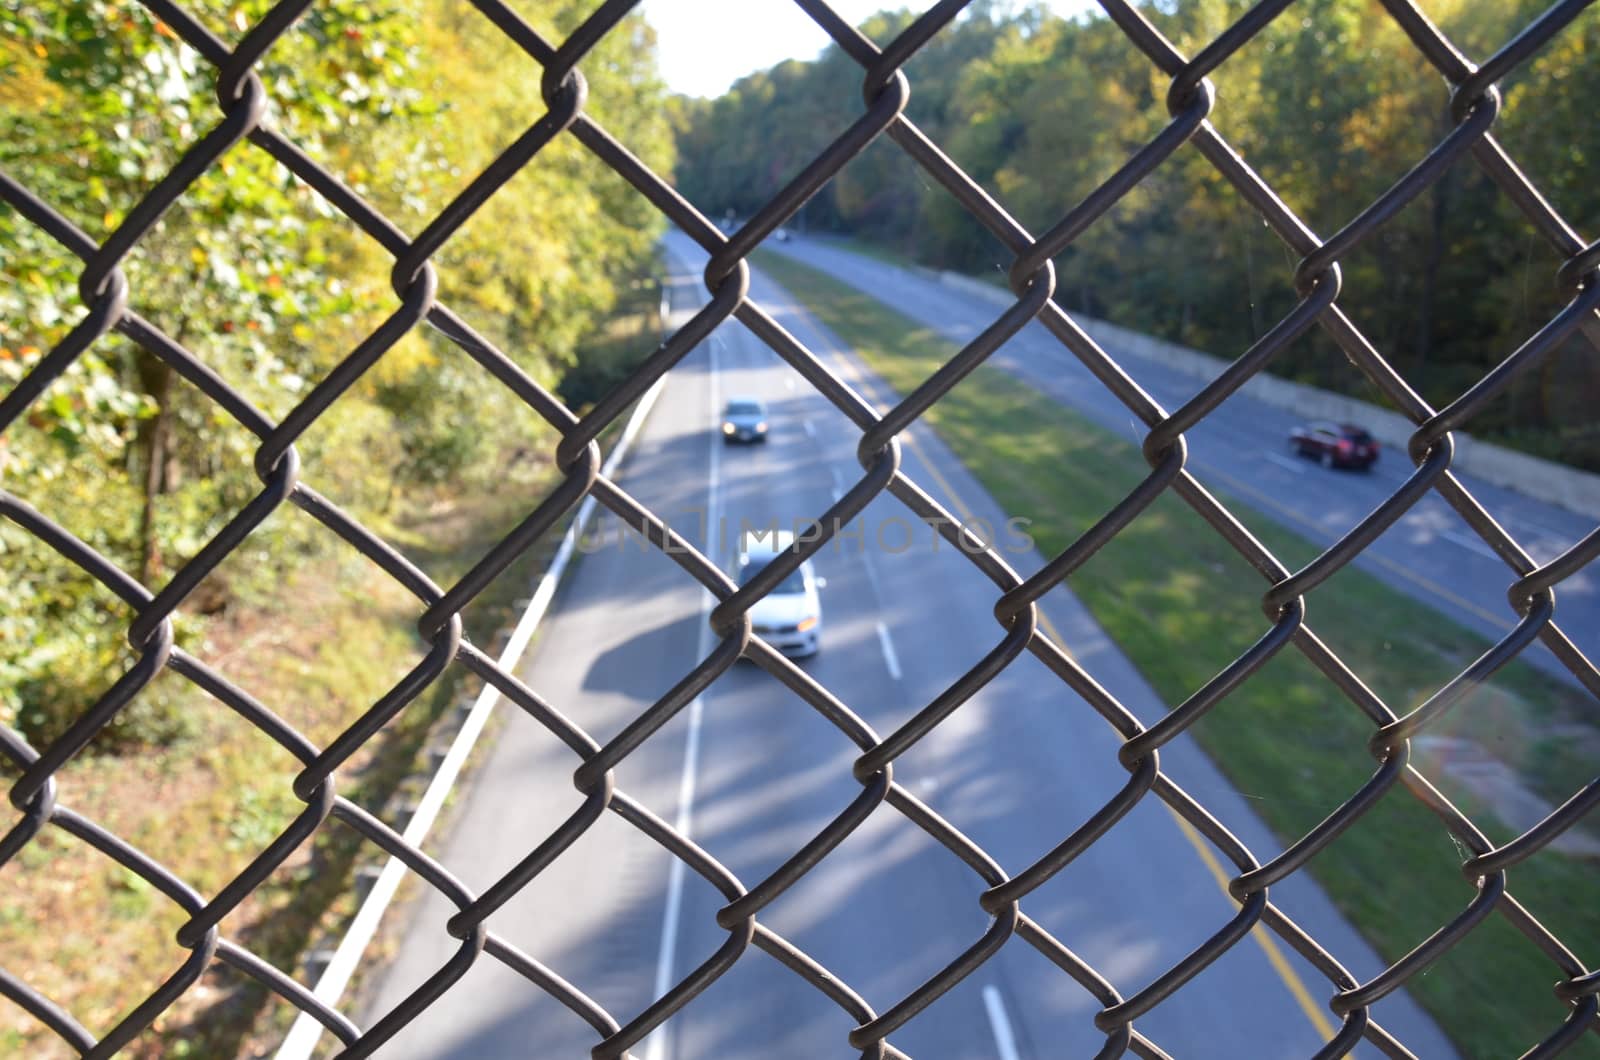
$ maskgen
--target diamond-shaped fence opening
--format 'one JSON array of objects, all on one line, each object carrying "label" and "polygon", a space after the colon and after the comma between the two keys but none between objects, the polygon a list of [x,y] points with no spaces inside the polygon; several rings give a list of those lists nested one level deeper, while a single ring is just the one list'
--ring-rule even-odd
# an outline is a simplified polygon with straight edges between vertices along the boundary
[{"label": "diamond-shaped fence opening", "polygon": [[[1103,1055],[1161,1056],[1182,1045],[1146,1034],[1192,982],[1242,945],[1293,951],[1320,975],[1322,1056],[1343,1055],[1364,1039],[1390,1056],[1410,1055],[1373,1009],[1474,933],[1491,930],[1540,950],[1555,988],[1536,1055],[1554,1055],[1595,1029],[1600,977],[1515,898],[1516,866],[1571,831],[1600,798],[1593,782],[1509,841],[1492,842],[1416,768],[1419,741],[1472,710],[1473,691],[1535,644],[1589,693],[1600,692],[1600,673],[1560,626],[1553,593],[1600,551],[1595,535],[1558,554],[1530,556],[1452,473],[1455,434],[1565,342],[1600,335],[1600,257],[1494,140],[1502,81],[1579,16],[1584,3],[1560,2],[1473,65],[1407,0],[1384,0],[1396,50],[1402,33],[1417,67],[1447,81],[1449,114],[1405,173],[1379,174],[1384,191],[1319,235],[1230,144],[1226,105],[1207,80],[1295,5],[1275,0],[1253,6],[1194,56],[1181,55],[1136,6],[1104,0],[1105,12],[1167,91],[1167,116],[1082,198],[1063,202],[1031,233],[912,122],[905,67],[963,12],[960,0],[936,3],[892,40],[870,41],[818,0],[795,0],[860,71],[860,109],[840,128],[811,130],[822,149],[788,168],[784,189],[730,232],[713,224],[597,121],[584,60],[624,27],[628,0],[604,2],[556,42],[497,0],[474,3],[507,62],[524,61],[539,93],[476,168],[432,175],[405,203],[415,223],[394,225],[355,189],[378,186],[377,160],[339,161],[272,125],[274,91],[328,91],[264,75],[320,3],[288,0],[234,16],[232,48],[173,0],[141,0],[151,20],[126,29],[184,41],[215,75],[217,107],[199,108],[176,159],[97,240],[55,211],[48,191],[0,172],[0,196],[24,223],[82,261],[78,322],[0,398],[0,430],[25,421],[57,379],[117,331],[193,391],[199,404],[251,431],[255,485],[214,520],[187,560],[144,586],[82,539],[81,514],[34,510],[25,489],[0,493],[0,515],[125,600],[131,661],[47,747],[0,730],[13,814],[0,863],[33,872],[58,829],[185,914],[173,947],[183,965],[125,1012],[79,1017],[11,967],[0,973],[0,992],[74,1051],[106,1056],[139,1039],[219,962],[258,981],[357,1055],[366,1055],[442,1004],[478,962],[498,962],[593,1028],[593,1056],[624,1056],[685,1007],[721,1004],[715,984],[759,947],[777,961],[758,974],[794,973],[848,1017],[838,1052],[903,1056],[891,1042],[1008,946],[1030,946],[1085,1011],[1083,1028]],[[705,296],[623,382],[587,409],[568,409],[497,344],[451,307],[435,263],[504,187],[560,154],[627,183],[629,209],[646,202],[706,250]],[[749,296],[746,258],[869,147],[963,210],[1006,253],[1012,302],[906,393],[865,392]],[[141,284],[179,281],[121,268],[167,213],[200,187],[215,196],[244,151],[273,158],[293,202],[348,217],[352,239],[388,254],[393,298],[359,307],[363,326],[268,418],[186,332],[218,321],[148,321],[137,314]],[[830,428],[856,450],[862,470],[809,513],[816,528],[741,587],[728,578],[728,542],[690,532],[601,467],[598,440],[729,317],[840,415]],[[457,370],[484,375],[534,431],[549,429],[559,479],[447,581],[435,583],[395,545],[323,496],[295,446],[395,351],[422,337]],[[1052,263],[1131,193],[1182,182],[1164,168],[1199,160],[1289,249],[1289,268],[1264,259],[1262,281],[1295,289],[1226,368],[1169,409],[1147,394],[1065,308]],[[1024,573],[936,499],[906,434],[1008,340],[1037,321],[1138,427],[1148,473],[1039,569]],[[414,601],[419,646],[408,671],[319,745],[179,641],[174,623],[284,504],[366,557]],[[1558,260],[1565,302],[1442,409],[1428,406],[1362,331],[1362,307],[1341,302],[1340,259],[1369,253],[1384,224],[1456,169],[1476,167],[1500,188]],[[558,539],[583,504],[608,510],[690,591],[709,590],[703,635],[641,713],[585,732],[582,704],[549,701],[462,633],[462,612],[540,544]],[[1315,556],[1291,565],[1247,531],[1191,465],[1186,435],[1270,364],[1319,332],[1413,425],[1410,478]],[[926,698],[902,705],[886,732],[752,631],[751,609],[806,559],[819,557],[873,503],[940,535],[948,562],[966,563],[989,586],[994,619]],[[203,894],[129,842],[75,813],[69,764],[161,675],[193,683],[297,759],[291,819],[251,833],[246,866]],[[505,860],[511,867],[481,895],[468,890],[406,830],[415,807],[362,807],[347,794],[349,766],[412,713],[434,711],[433,691],[466,674],[565,745],[577,793],[561,827]],[[1242,649],[1160,718],[1136,718],[1044,616],[1039,602],[1156,505],[1177,506],[1261,606]],[[718,682],[752,688],[782,683],[781,709],[833,728],[854,759],[822,764],[830,823],[785,851],[762,850],[763,878],[738,879],[716,856],[743,833],[734,825],[692,832],[618,786],[617,774]],[[1316,625],[1315,595],[1428,495],[1442,498],[1514,581],[1494,648],[1407,702],[1364,684]],[[404,999],[359,1026],[323,997],[306,967],[276,967],[218,930],[241,901],[334,830],[448,902],[448,944]],[[692,878],[693,902],[717,902],[714,924],[639,1007],[614,1012],[496,931],[496,915],[608,814],[649,841],[652,859]],[[1371,759],[1354,787],[1319,782],[1304,793],[1304,832],[1277,848],[1250,850],[1179,780],[1181,739],[1263,669],[1292,661],[1326,678],[1325,709],[1361,719]],[[1003,690],[1023,670],[1032,682],[1061,682],[1060,709],[1084,726],[1110,723],[1115,784],[1093,783],[1094,798],[999,859],[941,814],[907,765],[939,753],[962,724],[1012,733]],[[1393,924],[1398,950],[1381,973],[1359,980],[1340,964],[1336,947],[1290,917],[1269,895],[1318,858],[1340,858],[1339,836],[1398,806],[1441,819],[1458,848],[1457,912],[1445,922]],[[905,939],[917,977],[855,985],[777,932],[789,896],[816,891],[833,851],[909,828],[922,840],[907,862],[943,881],[959,943]],[[1235,902],[1229,915],[1190,922],[1187,936],[1136,968],[1098,968],[1112,953],[1078,926],[1030,918],[1028,895],[1067,884],[1101,844],[1126,842],[1125,818],[1159,813],[1179,850],[1197,849]],[[276,341],[318,343],[285,320]]]}]

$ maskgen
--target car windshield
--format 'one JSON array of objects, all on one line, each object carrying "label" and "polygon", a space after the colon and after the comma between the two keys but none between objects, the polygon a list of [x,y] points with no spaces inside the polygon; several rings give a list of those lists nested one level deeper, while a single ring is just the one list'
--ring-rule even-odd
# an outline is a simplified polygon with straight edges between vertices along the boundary
[{"label": "car windshield", "polygon": [[[775,594],[799,594],[804,592],[804,580],[801,571],[797,569],[771,591]],[[743,566],[740,578],[740,586],[747,585],[770,561],[771,557],[754,557]]]},{"label": "car windshield", "polygon": [[1364,430],[1356,429],[1345,429],[1344,436],[1359,444],[1366,444],[1372,441],[1371,435]]},{"label": "car windshield", "polygon": [[731,401],[727,404],[725,415],[730,416],[758,416],[762,414],[762,409],[759,403],[752,401]]}]

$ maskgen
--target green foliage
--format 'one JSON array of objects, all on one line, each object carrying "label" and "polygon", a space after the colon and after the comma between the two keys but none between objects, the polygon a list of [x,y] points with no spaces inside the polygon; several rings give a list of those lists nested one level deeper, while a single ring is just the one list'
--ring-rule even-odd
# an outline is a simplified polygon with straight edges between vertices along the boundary
[{"label": "green foliage", "polygon": [[[241,142],[191,187],[124,261],[132,307],[178,340],[270,417],[281,418],[397,306],[387,253],[262,150]],[[541,69],[474,10],[439,0],[320,0],[255,66],[269,99],[266,122],[415,234],[535,119]],[[251,462],[259,441],[160,360],[113,334],[95,343],[0,440],[0,484],[62,523],[155,591],[262,489]],[[100,242],[220,119],[213,68],[140,5],[126,0],[3,0],[0,4],[0,166]],[[555,385],[615,303],[617,289],[647,267],[660,222],[643,199],[565,136],[544,151],[438,254],[441,297],[542,383]],[[543,426],[458,349],[430,331],[417,330],[392,349],[299,442],[306,480],[359,518],[382,516],[397,488],[486,477],[498,449],[540,441]],[[8,525],[0,526],[4,589],[0,620],[0,723],[15,722],[36,741],[55,736],[130,664],[125,615],[101,601],[88,578]],[[0,389],[12,387],[85,313],[76,285],[82,264],[8,208],[0,208]],[[584,63],[595,114],[647,164],[669,169],[672,147],[648,26],[635,16]],[[207,614],[240,599],[269,603],[280,579],[262,566],[232,561],[199,591],[179,620],[180,637],[198,637]],[[104,746],[167,742],[184,733],[181,683],[148,689],[107,734]],[[187,8],[232,46],[273,6],[271,0],[200,0]],[[275,518],[257,531],[257,545],[308,557],[332,542],[303,519]],[[540,30],[558,38],[589,12],[571,0],[542,6]]]},{"label": "green foliage", "polygon": [[[1167,79],[1098,13],[1067,20],[1036,10],[979,3],[906,64],[912,93],[906,114],[1032,233],[1046,231],[1168,124]],[[1294,5],[1211,75],[1218,93],[1210,121],[1316,232],[1330,238],[1428,153],[1450,130],[1447,88],[1379,4],[1308,0]],[[1437,408],[1457,397],[1554,314],[1567,296],[1553,282],[1560,259],[1468,157],[1342,261],[1344,308],[1381,353]],[[1057,257],[1057,299],[1067,308],[1234,358],[1294,307],[1294,257],[1199,152],[1185,147],[1167,160]],[[680,102],[678,187],[710,217],[748,216],[862,112],[860,68],[832,46],[811,63],[786,63],[739,81],[723,98]],[[1600,231],[1600,197],[1593,174],[1600,133],[1586,102],[1600,87],[1600,20],[1585,15],[1502,84],[1506,108],[1494,132],[1580,233]],[[932,266],[994,276],[1008,268],[1013,256],[893,144],[878,142],[854,161],[804,208],[805,226],[865,237]],[[1469,424],[1474,434],[1600,471],[1600,431],[1589,412],[1600,397],[1600,377],[1589,343],[1575,337]],[[1480,63],[1546,6],[1537,0],[1439,0],[1428,13],[1469,56]],[[1318,331],[1279,356],[1271,370],[1292,379],[1373,399],[1377,393],[1326,337]],[[1148,4],[1146,14],[1184,54],[1194,55],[1251,6],[1243,0]],[[910,21],[905,11],[875,15],[861,28],[882,46]]]},{"label": "green foliage", "polygon": [[660,315],[661,288],[657,282],[635,282],[623,294],[607,326],[592,336],[585,344],[577,364],[563,376],[557,392],[562,401],[581,413],[623,382],[655,345],[661,333],[662,322]]},{"label": "green foliage", "polygon": [[[1267,627],[1260,608],[1260,577],[1186,505],[1164,495],[1070,576],[1068,585],[1169,706],[1181,703],[1247,649]],[[1043,555],[1057,555],[1133,489],[1149,470],[1138,449],[995,366],[981,365],[925,417],[1005,511],[1030,518]],[[1242,793],[1269,793],[1256,807],[1284,844],[1299,839],[1370,778],[1375,765],[1364,749],[1373,727],[1302,655],[1288,647],[1197,721],[1191,732]],[[1448,922],[1473,893],[1458,869],[1464,855],[1436,816],[1405,791],[1396,789],[1307,866],[1347,916],[1393,962],[1421,940],[1422,927]],[[1316,629],[1364,682],[1398,711],[1413,708],[1490,645],[1482,636],[1450,622],[1371,575],[1352,567],[1314,590],[1308,603]],[[1406,985],[1469,1058],[1513,1057],[1548,1033],[1562,1013],[1548,987],[1556,973],[1550,959],[1496,915]],[[903,396],[958,352],[944,338],[833,278],[783,256],[761,252],[761,265]],[[1588,695],[1519,659],[1457,705],[1434,732],[1511,730],[1487,743],[1503,755],[1534,732],[1594,723]],[[1510,891],[1582,958],[1592,962],[1600,943],[1600,909],[1569,897],[1595,870],[1584,860],[1547,850],[1516,867]],[[1529,783],[1551,802],[1564,800],[1592,779],[1595,764],[1569,736],[1535,742],[1521,768]],[[1222,498],[1275,555],[1303,563],[1318,552],[1312,543],[1265,520],[1235,499]],[[1511,835],[1419,750],[1412,762],[1502,842]],[[1571,1055],[1594,1056],[1594,1047],[1579,1045]]]}]

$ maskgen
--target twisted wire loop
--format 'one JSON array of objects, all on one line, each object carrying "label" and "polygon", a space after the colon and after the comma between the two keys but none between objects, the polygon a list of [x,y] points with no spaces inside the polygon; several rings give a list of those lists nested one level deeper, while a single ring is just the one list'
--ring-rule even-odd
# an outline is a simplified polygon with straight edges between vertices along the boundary
[{"label": "twisted wire loop", "polygon": [[[1168,123],[1038,237],[1030,233],[911,121],[906,63],[962,13],[968,0],[939,0],[881,47],[819,0],[794,0],[862,71],[861,111],[769,201],[727,237],[590,115],[582,61],[633,9],[636,0],[605,0],[563,41],[551,43],[502,0],[472,0],[473,7],[540,68],[541,114],[412,237],[265,120],[270,99],[255,66],[310,8],[312,0],[281,0],[230,48],[174,0],[139,1],[216,70],[217,118],[103,241],[96,241],[3,171],[0,200],[82,262],[78,285],[84,316],[0,402],[1,433],[96,342],[115,330],[159,360],[258,440],[252,463],[262,488],[160,589],[146,588],[25,498],[0,490],[0,514],[121,600],[134,661],[64,733],[41,750],[0,726],[15,818],[0,840],[0,867],[55,826],[142,878],[184,913],[181,966],[99,1038],[17,973],[0,967],[0,992],[80,1055],[109,1056],[141,1034],[217,960],[247,975],[332,1032],[348,1057],[369,1055],[442,997],[485,954],[564,1005],[596,1032],[593,1057],[621,1058],[756,947],[839,1007],[854,1022],[845,1044],[865,1058],[904,1057],[888,1038],[1018,938],[1094,999],[1101,1057],[1169,1055],[1135,1024],[1255,930],[1271,932],[1327,980],[1337,1029],[1316,1056],[1341,1057],[1365,1039],[1389,1057],[1412,1056],[1370,1010],[1495,914],[1531,940],[1557,970],[1548,1036],[1527,1055],[1551,1057],[1600,1026],[1600,976],[1543,926],[1510,891],[1507,872],[1567,832],[1600,803],[1599,778],[1514,839],[1496,846],[1413,766],[1411,742],[1537,640],[1597,696],[1600,673],[1556,623],[1556,588],[1600,555],[1600,529],[1538,565],[1454,475],[1455,433],[1565,339],[1582,333],[1600,348],[1600,244],[1580,236],[1494,139],[1502,80],[1578,17],[1586,3],[1561,0],[1476,66],[1409,0],[1382,0],[1383,9],[1449,87],[1450,128],[1405,174],[1325,240],[1300,219],[1213,125],[1227,116],[1208,77],[1284,12],[1291,0],[1263,0],[1187,58],[1128,0],[1101,0],[1107,15],[1168,83]],[[580,418],[440,300],[434,257],[499,189],[564,136],[577,141],[707,252],[705,304]],[[389,254],[396,308],[276,421],[199,358],[132,308],[124,261],[181,196],[232,152],[262,150]],[[869,145],[892,142],[1008,251],[1011,305],[890,408],[876,408],[751,298],[748,256]],[[598,437],[640,397],[729,318],[738,320],[855,426],[861,475],[773,562],[741,586],[601,470]],[[402,553],[303,481],[296,442],[407,333],[431,326],[554,430],[558,484],[449,588],[437,585]],[[1167,411],[1055,301],[1055,259],[1180,150],[1198,151],[1294,254],[1295,306],[1179,408]],[[901,435],[1027,324],[1038,323],[1143,425],[1147,476],[1027,579],[912,479],[902,464]],[[285,503],[301,509],[415,597],[424,654],[411,670],[322,748],[207,664],[174,644],[173,617],[194,589]],[[531,546],[591,497],[712,595],[712,649],[605,744],[463,636],[461,612]],[[887,735],[753,632],[750,609],[885,494],[930,525],[995,586],[996,640],[971,667]],[[1568,304],[1448,406],[1432,409],[1390,365],[1340,305],[1340,261],[1455,166],[1472,160],[1563,260],[1554,279]],[[1321,328],[1414,426],[1405,483],[1299,571],[1286,568],[1189,470],[1186,435],[1311,328]],[[58,773],[163,671],[175,673],[272,740],[300,764],[291,787],[304,809],[212,896],[63,803]],[[579,807],[480,895],[337,789],[340,768],[454,664],[475,675],[571,750]],[[850,772],[860,789],[819,832],[751,886],[617,785],[616,767],[741,659],[749,660],[835,728],[857,753]],[[1190,508],[1263,579],[1257,640],[1159,720],[1146,726],[1043,628],[1038,603],[1166,494]],[[1027,652],[1117,733],[1127,782],[1045,853],[1011,872],[897,780],[895,763]],[[445,926],[457,950],[405,999],[364,1028],[219,930],[224,918],[331,820],[395,859],[455,907]],[[714,917],[726,941],[641,1011],[623,1019],[492,929],[496,913],[610,812],[703,878],[724,900]],[[1308,622],[1306,595],[1345,567],[1431,492],[1444,499],[1510,571],[1511,630],[1417,707],[1398,714],[1333,652]],[[1308,832],[1262,861],[1162,769],[1160,753],[1281,652],[1302,655],[1372,726],[1373,774]],[[883,807],[923,832],[972,873],[970,893],[987,926],[933,976],[881,1010],[759,917]],[[1127,994],[1027,914],[1023,903],[1152,796],[1235,869],[1227,889],[1238,908],[1177,962]],[[1465,851],[1461,911],[1366,982],[1272,902],[1270,888],[1302,869],[1400,788],[1436,814]]]}]

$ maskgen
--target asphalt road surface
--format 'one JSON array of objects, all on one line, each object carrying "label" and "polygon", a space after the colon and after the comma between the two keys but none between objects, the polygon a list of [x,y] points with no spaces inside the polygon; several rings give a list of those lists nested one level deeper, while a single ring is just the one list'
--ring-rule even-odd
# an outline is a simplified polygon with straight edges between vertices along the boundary
[{"label": "asphalt road surface", "polygon": [[[1333,543],[1396,490],[1413,469],[1405,454],[1386,447],[1370,472],[1328,469],[1291,453],[1286,442],[1291,428],[1304,422],[1293,413],[1237,393],[1188,432],[1189,467],[1202,482],[1233,497],[1321,546]],[[1510,631],[1515,620],[1505,595],[1515,577],[1442,498],[1431,492],[1356,559],[1364,569],[1484,635],[1497,638]],[[996,307],[922,273],[869,258],[822,239],[806,238],[768,246],[874,295],[886,304],[957,342],[967,342],[999,315]],[[1043,327],[1033,323],[999,350],[991,361],[1138,445],[1145,432],[1141,424]],[[1464,484],[1537,562],[1548,562],[1594,528],[1591,519],[1462,474]],[[1600,588],[1594,572],[1584,570],[1559,584],[1556,620],[1579,647],[1591,652],[1600,641]],[[1174,410],[1200,390],[1203,380],[1110,347],[1126,371],[1168,410]],[[1521,657],[1570,681],[1572,675],[1537,641]]]},{"label": "asphalt road surface", "polygon": [[[860,473],[848,423],[740,326],[731,321],[677,367],[619,476],[623,486],[722,563],[731,565],[737,524],[819,515]],[[739,665],[617,768],[618,787],[683,827],[750,888],[788,858],[860,792],[849,772],[855,749],[839,732],[757,668]],[[895,764],[895,775],[1014,874],[1068,835],[1126,781],[1109,727],[1026,653]],[[825,620],[822,652],[802,665],[885,736],[1000,641],[991,583],[890,499],[880,497],[864,515],[865,538],[818,554]],[[627,1021],[727,940],[713,919],[722,897],[615,816],[607,815],[490,921],[492,927]],[[760,917],[884,1012],[975,941],[987,925],[974,872],[886,805]],[[604,742],[672,684],[706,651],[705,594],[669,560],[643,549],[606,516],[564,585],[522,671],[533,688]],[[1129,996],[1175,963],[1234,914],[1215,855],[1150,798],[1022,907]],[[1331,1032],[1328,984],[1293,952],[1254,933],[1135,1025],[1178,1058],[1309,1057]],[[1102,1040],[1091,1024],[1098,1003],[1019,939],[888,1039],[918,1060],[1008,1060],[1090,1056]],[[481,892],[577,809],[572,753],[513,707],[509,707],[462,804],[429,845],[446,866]],[[752,946],[725,976],[633,1052],[646,1060],[846,1057],[850,1018],[807,983]],[[486,955],[446,996],[381,1052],[384,1057],[583,1058],[598,1039],[576,1016]],[[1050,630],[1101,682],[1147,723],[1165,712],[1152,691],[1064,589],[1042,601]],[[453,954],[446,901],[429,895],[393,915],[411,917],[368,1018],[387,1010]],[[1264,861],[1280,848],[1247,804],[1185,738],[1163,751],[1163,766]],[[948,508],[1004,525],[1004,515],[927,429],[912,427],[904,452],[904,470]],[[1381,962],[1307,879],[1274,885],[1271,896],[1363,979]],[[757,272],[751,293],[831,367],[881,406],[890,396],[789,298]],[[714,432],[720,402],[733,394],[761,396],[771,407],[770,443],[726,448]],[[1376,1006],[1375,1015],[1425,1058],[1454,1055],[1438,1029],[1400,992]],[[700,251],[674,236],[672,302],[680,319],[703,302]],[[1006,558],[1026,574],[1043,560],[1014,550]]]}]

